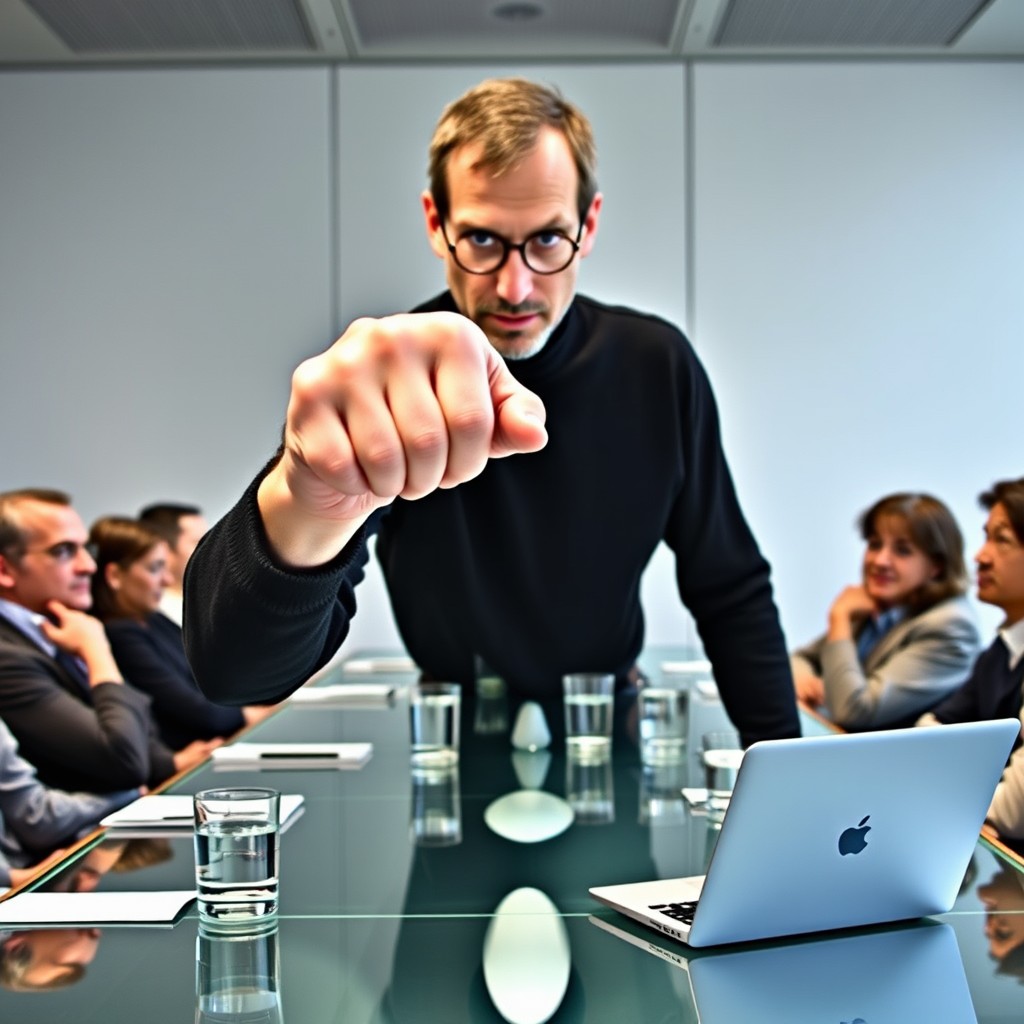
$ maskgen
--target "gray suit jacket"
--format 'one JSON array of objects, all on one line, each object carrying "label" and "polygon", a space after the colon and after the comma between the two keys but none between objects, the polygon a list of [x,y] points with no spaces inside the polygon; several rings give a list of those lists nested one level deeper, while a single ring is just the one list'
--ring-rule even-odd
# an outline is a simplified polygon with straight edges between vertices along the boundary
[{"label": "gray suit jacket", "polygon": [[967,678],[981,645],[977,620],[966,596],[950,598],[917,615],[903,620],[882,638],[861,666],[854,640],[828,642],[824,636],[793,653],[790,660],[794,675],[811,673],[820,677],[824,684],[826,709],[833,722],[846,729],[855,730],[911,725],[917,717],[934,706]]},{"label": "gray suit jacket", "polygon": [[155,786],[174,773],[173,754],[156,736],[148,697],[124,683],[101,683],[85,693],[68,672],[4,617],[0,615],[0,717],[15,736],[22,756],[36,767],[40,780],[48,785],[72,791],[103,793],[144,785]]}]

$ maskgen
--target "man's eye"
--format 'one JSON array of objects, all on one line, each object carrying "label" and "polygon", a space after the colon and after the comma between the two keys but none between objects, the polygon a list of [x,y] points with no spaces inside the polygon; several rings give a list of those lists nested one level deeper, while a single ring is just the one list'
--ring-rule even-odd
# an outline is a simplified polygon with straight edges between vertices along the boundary
[{"label": "man's eye", "polygon": [[531,237],[531,243],[540,248],[553,248],[558,246],[562,241],[564,236],[555,232],[542,232]]},{"label": "man's eye", "polygon": [[55,545],[51,548],[51,552],[54,558],[63,561],[73,559],[79,547],[75,542],[62,542]]},{"label": "man's eye", "polygon": [[494,235],[484,231],[473,231],[464,236],[463,240],[477,248],[490,248],[495,247],[500,244]]}]

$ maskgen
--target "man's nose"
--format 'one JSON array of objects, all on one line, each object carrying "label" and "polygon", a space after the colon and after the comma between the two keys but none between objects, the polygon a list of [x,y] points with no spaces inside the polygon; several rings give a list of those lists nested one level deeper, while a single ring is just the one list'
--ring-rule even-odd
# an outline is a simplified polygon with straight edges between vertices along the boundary
[{"label": "man's nose", "polygon": [[525,263],[519,251],[510,251],[505,263],[498,272],[497,290],[500,297],[506,302],[512,305],[518,305],[528,297],[533,289],[533,273]]}]

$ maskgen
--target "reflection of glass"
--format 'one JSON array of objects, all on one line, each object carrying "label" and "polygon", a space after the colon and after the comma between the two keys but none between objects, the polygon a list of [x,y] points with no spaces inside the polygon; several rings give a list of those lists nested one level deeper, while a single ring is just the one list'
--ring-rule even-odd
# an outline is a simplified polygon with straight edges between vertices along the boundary
[{"label": "reflection of glass", "polygon": [[214,922],[201,919],[197,944],[195,1024],[279,1024],[282,1020],[279,986],[279,959],[277,923],[274,917],[262,922],[254,922],[251,927],[220,927]]},{"label": "reflection of glass", "polygon": [[480,735],[501,734],[508,730],[507,686],[504,680],[486,665],[483,659],[477,656],[475,660],[476,688],[476,699],[473,729],[475,733]]},{"label": "reflection of glass", "polygon": [[688,818],[686,803],[682,795],[682,789],[687,783],[687,767],[685,763],[643,764],[640,786],[638,820],[641,825],[675,825],[684,823]]},{"label": "reflection of glass", "polygon": [[431,769],[416,769],[412,775],[412,811],[411,830],[415,845],[426,847],[450,846],[460,844],[462,837],[461,804],[458,767]]},{"label": "reflection of glass", "polygon": [[585,825],[599,825],[614,822],[614,802],[613,779],[610,760],[599,761],[579,760],[570,756],[566,762],[566,797],[575,817],[576,824]]}]

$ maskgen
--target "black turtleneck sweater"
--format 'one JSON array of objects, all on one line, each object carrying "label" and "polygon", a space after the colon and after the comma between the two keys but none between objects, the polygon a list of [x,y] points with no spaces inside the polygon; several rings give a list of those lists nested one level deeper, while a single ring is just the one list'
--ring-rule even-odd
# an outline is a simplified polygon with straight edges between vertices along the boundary
[{"label": "black turtleneck sweater", "polygon": [[[623,681],[642,648],[645,630],[639,596],[641,575],[660,540],[675,552],[680,596],[694,617],[726,708],[745,741],[799,735],[788,657],[771,591],[768,567],[741,512],[722,449],[715,402],[705,372],[684,335],[666,321],[578,296],[542,352],[507,365],[516,378],[544,401],[549,443],[540,452],[495,460],[474,480],[410,503],[400,499],[376,515],[336,559],[319,570],[294,572],[273,564],[255,505],[258,480],[199,546],[188,567],[185,636],[190,660],[201,687],[217,702],[251,703],[284,697],[327,661],[344,638],[355,609],[354,586],[362,577],[367,533],[378,530],[377,551],[402,639],[415,662],[434,678],[470,682],[477,655],[521,698],[550,699],[560,694],[560,676],[567,671],[612,671]],[[415,311],[456,310],[449,292]]]}]

